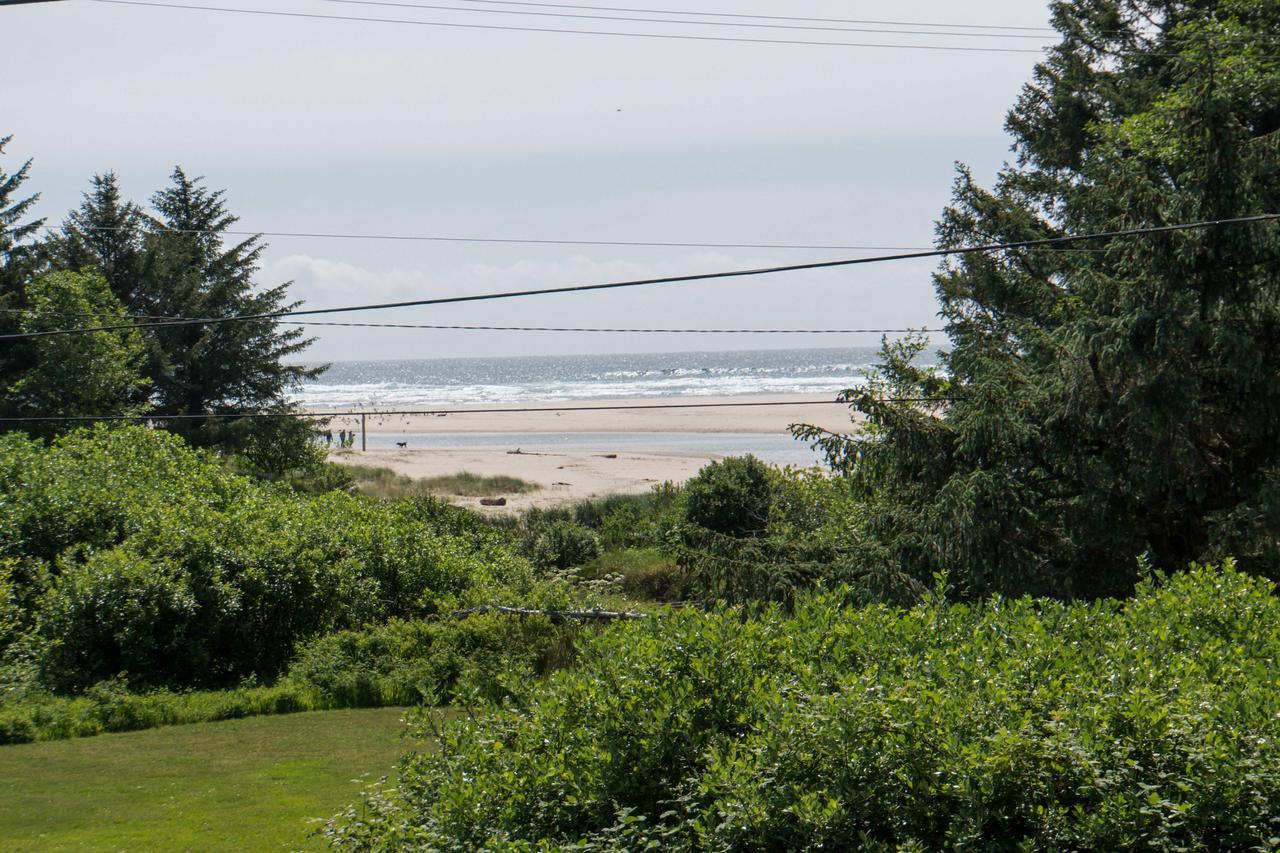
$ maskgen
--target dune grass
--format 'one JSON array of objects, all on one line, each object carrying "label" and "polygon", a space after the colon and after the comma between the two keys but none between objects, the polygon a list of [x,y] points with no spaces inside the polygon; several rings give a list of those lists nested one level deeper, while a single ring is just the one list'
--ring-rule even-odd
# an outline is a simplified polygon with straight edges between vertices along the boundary
[{"label": "dune grass", "polygon": [[433,496],[496,497],[511,494],[523,494],[539,490],[540,485],[509,476],[486,477],[465,471],[456,474],[429,478],[412,478],[385,467],[346,464],[342,467],[348,472],[361,493],[384,499]]},{"label": "dune grass", "polygon": [[248,719],[101,736],[92,739],[0,747],[0,850],[220,850],[323,849],[324,843],[310,834],[320,822],[357,800],[363,786],[393,772],[396,761],[412,746],[402,738],[404,709],[334,711]]}]

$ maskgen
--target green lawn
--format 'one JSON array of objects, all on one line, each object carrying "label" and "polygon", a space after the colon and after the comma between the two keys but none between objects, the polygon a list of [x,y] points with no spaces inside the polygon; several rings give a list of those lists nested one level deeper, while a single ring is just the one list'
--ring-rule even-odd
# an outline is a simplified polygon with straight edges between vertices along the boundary
[{"label": "green lawn", "polygon": [[327,818],[355,800],[363,785],[391,772],[397,759],[410,747],[401,737],[403,708],[306,713],[183,726],[69,741],[0,747],[0,850],[265,850],[323,848],[321,841],[309,835],[316,818]]}]

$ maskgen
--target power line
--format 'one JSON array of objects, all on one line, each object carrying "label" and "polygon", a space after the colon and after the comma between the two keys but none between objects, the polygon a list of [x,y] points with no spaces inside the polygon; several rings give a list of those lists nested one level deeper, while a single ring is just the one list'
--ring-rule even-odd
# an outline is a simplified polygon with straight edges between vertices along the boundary
[{"label": "power line", "polygon": [[[136,415],[11,417],[0,417],[0,423],[51,423],[125,421],[166,421],[224,419],[263,419],[297,417],[321,419],[366,416],[391,417],[482,414],[553,413],[600,411],[604,412],[658,410],[836,405],[850,406],[850,403],[837,400],[817,401],[790,401],[636,404],[606,406],[550,406],[503,408],[450,408],[395,411],[371,409],[363,411],[236,413],[216,413],[192,415],[170,415],[158,414]],[[926,398],[898,398],[888,402],[947,402]]]},{"label": "power line", "polygon": [[[841,42],[705,36],[635,32],[598,31],[527,27],[365,17],[176,4],[138,0],[89,0],[98,3],[285,17],[487,30],[608,36],[657,39],[792,45],[973,52],[978,53],[1042,53],[1049,48],[1031,49],[934,45]],[[960,32],[960,30],[987,29],[1057,32],[1051,28],[912,22],[872,21],[698,12],[661,11],[652,9],[652,14],[676,14],[770,19],[824,21],[909,26],[932,26],[957,30],[935,35],[959,35],[996,38],[1017,36]],[[1247,38],[1219,39],[1223,44],[1251,44],[1260,39],[1280,39],[1279,35],[1253,34]],[[505,5],[517,5],[609,10],[614,7],[597,7],[562,4],[501,3]],[[361,2],[357,0],[322,0],[322,2],[345,2],[357,5],[395,5],[413,8],[412,4]],[[58,0],[0,0],[0,6],[62,1]],[[706,21],[680,21],[664,22],[651,19],[635,19],[646,22],[712,25]],[[1102,30],[1103,35],[1129,35],[1129,30]],[[787,29],[811,29],[858,32],[833,28],[781,27]],[[903,34],[934,35],[914,29]],[[501,2],[501,0],[458,0],[462,2]],[[608,20],[599,16],[565,16]],[[866,31],[890,33],[894,31],[880,29]],[[1177,54],[1147,54],[1170,57]],[[437,8],[423,5],[417,8]]]},{"label": "power line", "polygon": [[[920,246],[850,245],[758,243],[725,243],[591,240],[415,235],[274,231],[179,229],[161,227],[151,229],[157,233],[196,235],[261,236],[277,238],[313,238],[317,239],[421,242],[587,246],[607,246],[653,248],[706,248],[784,250],[878,251],[911,251],[932,248]],[[69,233],[77,230],[89,232],[114,232],[129,231],[129,227],[85,227],[77,225],[44,225],[42,230]]]},{"label": "power line", "polygon": [[1262,214],[1253,216],[1158,226],[995,244],[770,267],[604,283],[422,299],[318,309],[295,310],[226,317],[170,320],[148,323],[134,323],[0,335],[0,341],[127,329],[218,324],[403,308],[502,300],[546,295],[591,292],[648,286],[762,276],[791,272],[839,268],[892,262],[1067,245],[1090,240],[1161,234],[1229,225],[1276,221],[1280,214]]},{"label": "power line", "polygon": [[288,325],[332,327],[415,329],[426,330],[588,333],[656,334],[695,334],[700,335],[723,334],[791,335],[865,334],[906,334],[914,332],[931,333],[941,331],[927,328],[873,329],[867,328],[857,329],[735,328],[629,328],[505,326],[463,325],[380,324],[374,323],[295,322],[283,321]]},{"label": "power line", "polygon": [[772,23],[747,23],[736,21],[705,21],[664,19],[660,18],[580,14],[564,12],[531,11],[508,9],[472,8],[379,0],[320,0],[324,2],[355,6],[389,7],[439,11],[463,12],[469,14],[489,14],[613,21],[659,24],[674,24],[683,26],[724,27],[757,29],[901,35],[931,35],[976,38],[1029,39],[1045,40],[1046,36],[1023,33],[989,33],[921,30],[875,29],[856,27],[837,27]]},{"label": "power line", "polygon": [[89,0],[94,2],[107,4],[279,17],[463,29],[624,37],[650,39],[834,47],[874,48],[932,51],[954,51],[976,53],[1043,54],[1041,49],[878,43],[865,43],[776,39],[622,31],[588,30],[542,27],[521,27],[506,25],[450,22],[334,15],[198,5],[182,5],[142,0]]},{"label": "power line", "polygon": [[[222,235],[248,237],[303,238],[352,240],[462,243],[659,248],[703,248],[726,249],[864,251],[924,251],[934,247],[930,246],[749,243],[680,242],[486,237],[317,232],[235,230],[231,229],[177,229],[160,226],[149,228],[154,233],[193,235]],[[128,226],[84,226],[74,225],[41,225],[40,230],[68,232],[123,232],[131,230]],[[1073,249],[1082,252],[1097,251],[1089,249]]]},{"label": "power line", "polygon": [[[522,2],[518,0],[454,0],[472,4],[626,12],[640,14],[665,14],[704,17],[718,17],[748,19],[883,26],[928,27],[958,30],[995,30],[1056,35],[1061,31],[1049,26],[1021,26],[986,24],[959,24],[946,22],[854,19],[735,13],[618,7],[576,4],[536,2]],[[1106,29],[1097,31],[1100,35],[1128,35],[1134,31],[1123,29]],[[1249,39],[1280,39],[1280,37],[1254,32]],[[344,0],[327,0],[327,2],[344,2]],[[705,23],[692,20],[688,23]],[[955,35],[965,35],[958,31]],[[358,0],[345,0],[352,3]],[[1235,39],[1242,42],[1246,39]]]},{"label": "power line", "polygon": [[623,12],[642,14],[667,14],[709,17],[722,17],[769,20],[803,21],[807,22],[896,26],[952,28],[957,29],[981,29],[1057,33],[1053,27],[1035,27],[1000,25],[895,21],[810,17],[733,13],[634,8],[536,2],[518,2],[514,0],[458,0],[463,2],[489,5],[518,6]]},{"label": "power line", "polygon": [[[790,335],[879,334],[941,333],[942,330],[924,327],[908,328],[855,328],[843,329],[821,328],[684,328],[584,327],[517,326],[326,322],[318,321],[285,321],[281,325],[312,327],[376,328],[418,330],[584,333],[657,334],[767,334]],[[35,312],[30,309],[0,308],[0,313],[19,314],[35,317],[57,316],[67,318],[101,318],[108,315],[79,312]],[[164,320],[197,320],[193,318],[156,315],[127,314],[130,319]]]}]

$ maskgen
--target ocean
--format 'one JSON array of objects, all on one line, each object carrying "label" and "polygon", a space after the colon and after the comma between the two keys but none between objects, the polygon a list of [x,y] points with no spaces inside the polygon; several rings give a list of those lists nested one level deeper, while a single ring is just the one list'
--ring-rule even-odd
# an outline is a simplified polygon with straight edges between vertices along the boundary
[{"label": "ocean", "polygon": [[[678,398],[694,403],[698,398],[763,394],[812,394],[817,398],[865,383],[867,371],[877,360],[879,347],[541,357],[430,359],[340,362],[296,393],[295,400],[305,407],[338,410],[354,407],[409,408],[432,406],[566,402],[583,405],[621,399]],[[776,465],[810,466],[821,462],[816,452],[787,435],[662,433],[502,434],[461,432],[422,434],[407,432],[371,432],[367,437],[369,449],[391,449],[402,440],[415,449],[521,449],[534,452],[669,452],[712,455],[754,455]]]},{"label": "ocean", "polygon": [[503,358],[428,359],[338,362],[317,380],[307,383],[294,396],[295,401],[308,408],[401,407],[482,404],[513,404],[570,401],[586,402],[634,398],[731,396],[757,394],[832,394],[864,383],[867,369],[876,362],[878,347],[846,348]]}]

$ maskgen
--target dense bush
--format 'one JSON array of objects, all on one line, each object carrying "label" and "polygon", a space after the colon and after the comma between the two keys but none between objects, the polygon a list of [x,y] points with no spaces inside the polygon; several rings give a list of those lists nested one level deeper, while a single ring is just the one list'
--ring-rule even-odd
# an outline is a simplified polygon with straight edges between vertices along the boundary
[{"label": "dense bush", "polygon": [[738,537],[763,534],[767,526],[771,507],[777,491],[777,479],[774,470],[754,456],[730,457],[707,465],[686,484],[683,516],[685,522],[719,534]]},{"label": "dense bush", "polygon": [[904,612],[876,606],[852,611],[837,594],[802,600],[791,619],[767,609],[746,620],[734,609],[710,615],[687,612],[607,631],[585,642],[577,668],[562,672],[487,717],[445,725],[441,752],[407,757],[398,787],[380,791],[330,825],[329,835],[345,849],[664,849],[738,850],[843,849],[1272,849],[1280,832],[1280,690],[1273,671],[1280,652],[1280,604],[1270,586],[1227,567],[1145,582],[1131,602],[1064,603],[996,598],[977,605],[929,603]]},{"label": "dense bush", "polygon": [[599,537],[590,529],[569,520],[553,519],[539,526],[533,531],[528,547],[528,555],[535,565],[548,570],[569,568],[582,565],[598,556],[600,549]]},{"label": "dense bush", "polygon": [[512,686],[545,674],[572,661],[579,627],[553,624],[544,617],[517,618],[481,614],[465,620],[395,621],[357,631],[339,631],[304,643],[286,676],[270,687],[250,683],[222,691],[182,691],[143,689],[117,678],[100,682],[74,696],[57,695],[28,684],[4,684],[0,707],[0,744],[50,740],[230,718],[338,708],[498,702],[512,696]]},{"label": "dense bush", "polygon": [[596,531],[600,538],[602,550],[609,551],[633,548],[652,548],[662,544],[678,521],[682,510],[683,488],[669,481],[653,487],[648,493],[612,495],[584,501],[574,506],[573,517],[576,522]]},{"label": "dense bush", "polygon": [[60,691],[77,690],[124,672],[137,687],[225,687],[251,675],[267,680],[283,672],[300,639],[392,619],[422,617],[456,605],[513,597],[541,604],[528,563],[514,554],[500,533],[465,512],[427,499],[389,503],[333,492],[307,498],[285,487],[243,478],[169,434],[136,428],[77,432],[45,448],[13,435],[0,437],[0,559],[7,562],[11,598],[24,602],[21,632],[36,643],[43,683]]},{"label": "dense bush", "polygon": [[[683,569],[682,589],[687,598],[741,603],[768,601],[790,604],[798,593],[815,586],[849,585],[859,600],[905,604],[917,601],[922,589],[910,579],[882,565],[855,560],[854,554],[862,554],[861,505],[844,479],[816,469],[773,469],[749,456],[707,466],[689,486],[682,519],[662,542],[663,551]],[[740,501],[751,510],[734,510]]]},{"label": "dense bush", "polygon": [[480,614],[464,620],[395,622],[365,630],[340,632],[324,636],[304,646],[290,670],[288,681],[315,689],[341,706],[378,706],[451,703],[460,700],[500,701],[509,695],[501,679],[515,671],[523,677],[543,675],[566,663],[572,655],[575,628],[553,624],[545,617],[514,618],[496,614]]}]

